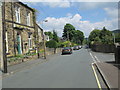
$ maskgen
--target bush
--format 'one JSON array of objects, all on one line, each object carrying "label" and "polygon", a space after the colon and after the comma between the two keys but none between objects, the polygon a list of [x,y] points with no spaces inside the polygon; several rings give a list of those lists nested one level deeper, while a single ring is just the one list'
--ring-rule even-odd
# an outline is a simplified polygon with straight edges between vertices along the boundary
[{"label": "bush", "polygon": [[57,48],[58,46],[57,42],[55,40],[51,40],[46,42],[46,47],[53,48]]}]

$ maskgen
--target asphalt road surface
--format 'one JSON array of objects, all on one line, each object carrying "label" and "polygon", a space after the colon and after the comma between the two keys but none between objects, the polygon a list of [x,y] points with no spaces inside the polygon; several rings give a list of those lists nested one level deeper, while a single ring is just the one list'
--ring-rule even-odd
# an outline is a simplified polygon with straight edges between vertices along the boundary
[{"label": "asphalt road surface", "polygon": [[62,54],[55,55],[46,62],[39,64],[30,68],[24,69],[20,71],[15,73],[15,74],[10,75],[7,77],[3,78],[3,88],[98,88],[98,87],[93,71],[91,67],[91,62],[92,64],[93,60],[88,51],[86,50],[88,49],[83,49],[75,51],[74,50],[73,54],[69,55],[60,55]]}]

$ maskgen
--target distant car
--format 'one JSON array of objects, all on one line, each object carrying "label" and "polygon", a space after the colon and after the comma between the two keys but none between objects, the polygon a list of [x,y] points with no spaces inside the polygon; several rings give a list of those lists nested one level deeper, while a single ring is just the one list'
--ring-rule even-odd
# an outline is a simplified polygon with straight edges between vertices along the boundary
[{"label": "distant car", "polygon": [[72,48],[70,47],[64,47],[62,50],[62,55],[65,54],[72,54]]},{"label": "distant car", "polygon": [[83,48],[81,47],[83,46],[78,46],[79,49]]},{"label": "distant car", "polygon": [[86,44],[85,49],[88,49],[90,47],[87,45]]},{"label": "distant car", "polygon": [[78,46],[74,46],[73,49],[74,50],[79,50],[79,47]]}]

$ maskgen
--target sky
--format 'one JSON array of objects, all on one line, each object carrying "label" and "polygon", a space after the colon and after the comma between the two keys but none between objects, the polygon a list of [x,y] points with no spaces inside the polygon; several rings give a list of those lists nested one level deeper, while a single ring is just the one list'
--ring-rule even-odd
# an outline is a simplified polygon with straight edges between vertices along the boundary
[{"label": "sky", "polygon": [[[51,31],[55,30],[58,33],[59,37],[63,37],[62,36],[64,25],[66,25],[66,23],[69,23],[73,25],[76,29],[77,30],[82,30],[80,31],[84,32],[85,37],[88,37],[90,33],[93,29],[102,29],[105,25],[106,29],[107,29],[111,31],[114,30],[118,29],[118,2],[83,2],[79,2],[75,1],[75,2],[69,0],[63,1],[65,0],[59,0],[55,2],[23,2],[26,4],[31,7],[36,9],[37,11],[36,16],[37,14],[37,22],[39,26],[45,30],[43,31]],[[47,22],[44,21],[47,20]],[[61,2],[62,1],[64,2]]]}]

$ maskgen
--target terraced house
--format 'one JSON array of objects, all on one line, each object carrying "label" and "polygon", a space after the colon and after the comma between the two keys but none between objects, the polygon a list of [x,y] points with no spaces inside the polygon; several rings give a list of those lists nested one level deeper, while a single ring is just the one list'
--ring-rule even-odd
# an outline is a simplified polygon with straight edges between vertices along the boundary
[{"label": "terraced house", "polygon": [[36,47],[35,42],[35,27],[36,23],[35,18],[35,13],[34,9],[31,8],[21,2],[5,2],[4,8],[5,12],[5,25],[6,33],[5,31],[6,39],[6,51],[8,56],[19,54],[24,54],[26,53],[30,50],[35,48]]}]

